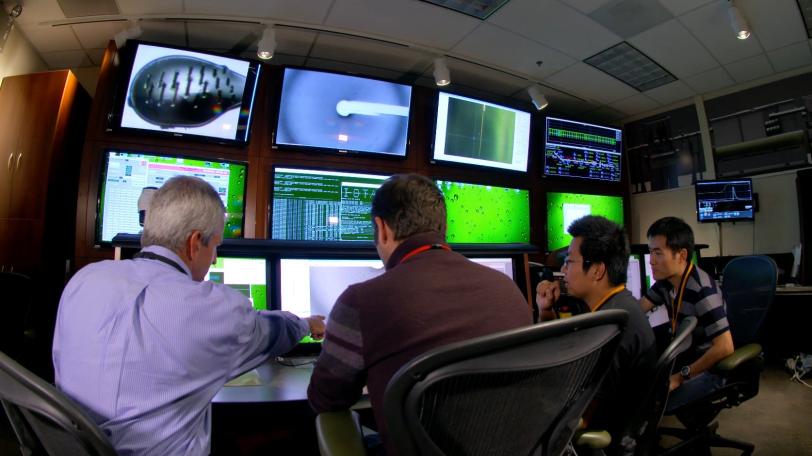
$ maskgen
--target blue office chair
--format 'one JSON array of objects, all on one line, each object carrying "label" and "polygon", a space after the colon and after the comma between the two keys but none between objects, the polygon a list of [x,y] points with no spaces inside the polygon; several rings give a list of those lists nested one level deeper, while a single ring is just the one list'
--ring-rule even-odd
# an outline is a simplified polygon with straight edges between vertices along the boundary
[{"label": "blue office chair", "polygon": [[[623,310],[607,310],[499,333],[453,344],[433,350],[404,365],[390,380],[384,395],[384,414],[391,442],[400,454],[433,456],[475,454],[534,455],[560,455],[575,434],[581,416],[593,397],[611,363],[629,315]],[[316,420],[321,455],[363,454],[363,447],[349,412],[320,413]]]},{"label": "blue office chair", "polygon": [[105,435],[80,407],[53,386],[33,374],[5,354],[0,351],[0,400],[19,442],[21,454],[28,455],[115,456],[116,452]]},{"label": "blue office chair", "polygon": [[762,347],[758,343],[761,327],[774,297],[777,278],[777,269],[774,261],[766,256],[747,256],[736,258],[728,263],[723,272],[722,292],[725,299],[727,313],[735,348],[734,353],[719,362],[711,371],[725,380],[725,386],[705,397],[677,409],[674,413],[686,429],[662,428],[661,433],[678,437],[681,441],[662,454],[695,454],[699,451],[708,451],[712,447],[723,447],[739,449],[743,455],[751,455],[755,447],[751,443],[725,438],[717,434],[718,422],[713,421],[723,409],[735,407],[758,394],[760,373],[763,369]]}]

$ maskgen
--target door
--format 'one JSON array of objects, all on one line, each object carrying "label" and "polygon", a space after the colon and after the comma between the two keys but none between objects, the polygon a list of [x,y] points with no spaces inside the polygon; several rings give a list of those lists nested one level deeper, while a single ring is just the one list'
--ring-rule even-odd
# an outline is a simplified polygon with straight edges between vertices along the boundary
[{"label": "door", "polygon": [[26,98],[30,82],[26,76],[5,77],[0,86],[0,124],[2,128],[0,132],[0,219],[9,218],[9,206],[14,173],[19,155],[19,147],[20,131],[27,107]]}]

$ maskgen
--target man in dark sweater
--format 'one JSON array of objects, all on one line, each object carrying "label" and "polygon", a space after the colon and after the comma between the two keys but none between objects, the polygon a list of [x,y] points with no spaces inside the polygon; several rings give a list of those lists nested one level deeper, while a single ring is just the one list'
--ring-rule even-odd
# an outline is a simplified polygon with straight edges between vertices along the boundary
[{"label": "man in dark sweater", "polygon": [[416,173],[392,176],[376,191],[371,210],[375,231],[375,245],[387,271],[381,276],[349,287],[339,296],[329,317],[322,352],[316,363],[308,390],[310,404],[316,412],[347,409],[360,398],[366,384],[376,422],[388,454],[397,454],[387,441],[383,412],[383,394],[389,380],[399,368],[417,356],[437,347],[462,340],[532,324],[531,309],[515,283],[499,272],[473,262],[452,251],[445,242],[446,210],[443,195],[433,181]]},{"label": "man in dark sweater", "polygon": [[[623,228],[605,218],[596,216],[585,216],[573,222],[567,230],[572,238],[562,270],[569,294],[584,301],[592,312],[607,309],[623,309],[629,313],[628,325],[612,365],[600,389],[584,417],[590,427],[606,429],[612,436],[613,448],[620,443],[636,406],[642,402],[652,380],[657,356],[654,334],[638,302],[625,287],[629,254],[629,245]],[[537,288],[537,297],[543,319],[555,318],[553,305],[560,295],[558,282],[542,281]]]}]

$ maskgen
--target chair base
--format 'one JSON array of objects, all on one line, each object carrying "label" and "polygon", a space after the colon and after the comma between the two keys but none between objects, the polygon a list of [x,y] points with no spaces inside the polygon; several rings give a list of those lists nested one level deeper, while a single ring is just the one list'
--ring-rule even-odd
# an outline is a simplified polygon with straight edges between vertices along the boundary
[{"label": "chair base", "polygon": [[658,431],[661,435],[667,435],[674,436],[682,441],[673,446],[662,450],[659,456],[667,456],[683,454],[704,454],[710,456],[710,448],[715,447],[731,448],[741,450],[743,456],[751,456],[755,448],[752,443],[726,438],[721,436],[717,433],[718,427],[718,422],[714,422],[709,425],[701,429],[660,428]]}]

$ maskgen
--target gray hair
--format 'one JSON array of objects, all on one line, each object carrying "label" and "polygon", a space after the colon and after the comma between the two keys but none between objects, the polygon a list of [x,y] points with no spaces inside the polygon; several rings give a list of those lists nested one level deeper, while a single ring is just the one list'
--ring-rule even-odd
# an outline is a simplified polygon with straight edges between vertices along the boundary
[{"label": "gray hair", "polygon": [[224,229],[225,208],[218,194],[212,186],[202,179],[186,176],[177,176],[168,180],[154,195],[147,212],[141,242],[142,246],[158,245],[177,252],[181,251],[189,235],[195,230],[200,231],[205,245],[209,243],[212,237]]}]

